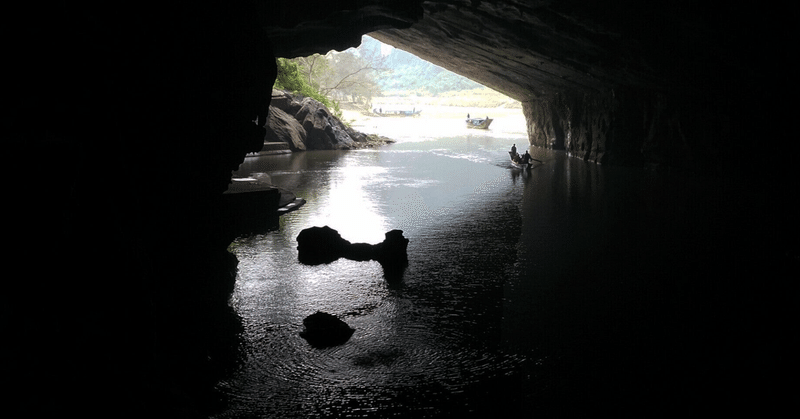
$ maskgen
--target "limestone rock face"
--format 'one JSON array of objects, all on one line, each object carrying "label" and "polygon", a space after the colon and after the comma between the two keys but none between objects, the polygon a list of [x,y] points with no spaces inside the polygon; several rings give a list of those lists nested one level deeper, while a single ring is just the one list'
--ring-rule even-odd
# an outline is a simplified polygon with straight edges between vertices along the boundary
[{"label": "limestone rock face", "polygon": [[348,135],[337,137],[337,134],[341,135],[344,130],[336,130],[335,127],[341,123],[331,115],[330,111],[321,103],[311,98],[304,98],[301,103],[301,107],[295,117],[299,121],[307,133],[306,141],[309,149],[345,149],[352,145],[352,140]]},{"label": "limestone rock face", "polygon": [[293,116],[288,114],[279,108],[274,106],[270,106],[268,119],[265,127],[266,131],[265,141],[270,142],[287,142],[292,151],[302,151],[306,150],[305,139],[306,141],[306,131]]},{"label": "limestone rock face", "polygon": [[295,115],[300,109],[302,105],[300,103],[297,99],[286,91],[273,89],[272,92],[270,106],[277,108],[290,115]]},{"label": "limestone rock face", "polygon": [[285,91],[273,90],[269,116],[266,127],[267,131],[265,141],[273,142],[279,141],[288,143],[292,151],[317,150],[354,149],[384,144],[392,141],[387,139],[374,139],[345,125],[329,111],[325,105],[311,98],[297,98]]}]

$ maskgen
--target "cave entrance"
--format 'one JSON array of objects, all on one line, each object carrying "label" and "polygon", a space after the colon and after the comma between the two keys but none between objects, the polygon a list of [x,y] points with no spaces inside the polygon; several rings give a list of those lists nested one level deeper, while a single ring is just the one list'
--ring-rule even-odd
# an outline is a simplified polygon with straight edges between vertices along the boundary
[{"label": "cave entrance", "polygon": [[[296,66],[302,82],[322,97],[318,99],[324,103],[344,122],[367,133],[374,127],[374,118],[413,118],[414,124],[420,124],[430,127],[443,123],[451,125],[450,132],[468,128],[520,132],[525,132],[525,121],[519,101],[403,50],[367,35],[362,35],[360,45],[345,50],[294,58],[290,60]],[[275,87],[291,89],[280,84],[280,77]],[[472,118],[472,125],[463,123],[466,118]]]}]

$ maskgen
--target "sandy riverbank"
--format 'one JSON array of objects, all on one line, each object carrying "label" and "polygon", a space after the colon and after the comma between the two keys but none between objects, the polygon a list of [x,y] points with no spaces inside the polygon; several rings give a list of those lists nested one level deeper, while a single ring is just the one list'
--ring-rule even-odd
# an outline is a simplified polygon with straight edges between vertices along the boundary
[{"label": "sandy riverbank", "polygon": [[343,120],[357,131],[367,134],[372,134],[402,142],[427,138],[477,134],[472,130],[468,130],[464,122],[468,113],[474,117],[483,117],[488,116],[494,120],[488,130],[476,130],[482,135],[504,135],[510,137],[527,137],[525,119],[520,109],[486,108],[476,108],[441,106],[422,107],[422,113],[417,117],[391,117],[373,116],[370,112],[354,110],[344,111]]},{"label": "sandy riverbank", "polygon": [[488,89],[477,89],[469,91],[444,93],[434,97],[426,96],[392,94],[374,98],[370,105],[357,104],[344,102],[339,104],[343,114],[343,121],[356,128],[360,126],[371,126],[371,122],[382,117],[373,113],[372,109],[397,110],[422,110],[421,114],[414,119],[461,119],[466,118],[468,114],[472,117],[489,117],[494,119],[517,120],[524,124],[524,120],[520,102]]}]

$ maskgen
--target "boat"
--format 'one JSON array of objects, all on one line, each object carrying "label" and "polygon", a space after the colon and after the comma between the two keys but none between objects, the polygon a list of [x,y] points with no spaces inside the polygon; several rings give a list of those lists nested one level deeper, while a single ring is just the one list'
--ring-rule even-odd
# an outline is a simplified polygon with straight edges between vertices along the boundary
[{"label": "boat", "polygon": [[531,163],[521,163],[519,159],[519,155],[513,152],[509,151],[510,158],[511,164],[514,167],[518,169],[525,170],[530,170],[531,166]]},{"label": "boat", "polygon": [[385,110],[379,109],[377,110],[373,110],[374,113],[381,116],[390,117],[414,117],[419,116],[422,110],[416,110],[415,108],[411,110]]},{"label": "boat", "polygon": [[489,125],[492,123],[493,119],[486,117],[488,118],[470,118],[466,119],[467,128],[474,129],[488,129]]}]

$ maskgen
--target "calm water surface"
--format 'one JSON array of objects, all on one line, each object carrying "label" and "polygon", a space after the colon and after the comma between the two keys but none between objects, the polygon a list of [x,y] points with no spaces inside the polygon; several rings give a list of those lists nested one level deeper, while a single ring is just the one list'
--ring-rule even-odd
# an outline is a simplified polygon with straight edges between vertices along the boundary
[{"label": "calm water surface", "polygon": [[[243,320],[246,359],[235,375],[218,385],[228,399],[228,408],[218,418],[261,417],[290,418],[331,417],[512,417],[577,397],[587,403],[595,399],[592,390],[607,385],[636,388],[660,361],[677,334],[666,330],[651,336],[653,328],[663,330],[674,304],[664,278],[676,276],[675,255],[666,250],[687,233],[686,202],[690,197],[682,181],[625,169],[601,167],[551,152],[534,151],[540,162],[527,174],[510,167],[506,153],[513,142],[524,151],[525,130],[501,122],[487,132],[458,129],[414,131],[406,119],[388,121],[384,134],[398,139],[398,143],[377,149],[353,151],[318,151],[248,159],[236,175],[261,176],[307,200],[301,209],[281,217],[278,231],[236,240],[230,248],[241,262],[231,303]],[[390,229],[401,229],[409,240],[409,265],[400,283],[387,283],[380,264],[341,259],[328,265],[306,266],[297,262],[296,237],[304,228],[328,225],[352,242],[379,243]],[[303,318],[319,310],[338,315],[356,330],[347,344],[327,349],[313,349],[299,336]],[[641,395],[623,393],[612,396],[620,400]]]}]

